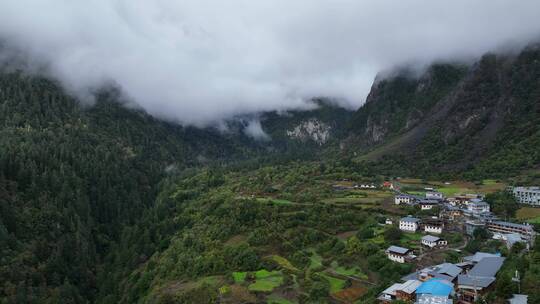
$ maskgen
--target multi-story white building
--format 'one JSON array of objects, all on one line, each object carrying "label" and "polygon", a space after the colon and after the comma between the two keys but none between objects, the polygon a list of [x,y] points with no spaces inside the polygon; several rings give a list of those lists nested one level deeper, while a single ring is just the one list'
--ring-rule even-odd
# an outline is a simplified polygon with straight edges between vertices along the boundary
[{"label": "multi-story white building", "polygon": [[404,231],[411,232],[415,232],[417,231],[419,227],[420,219],[411,217],[403,217],[405,218],[401,218],[399,224],[399,229]]},{"label": "multi-story white building", "polygon": [[540,206],[540,187],[513,187],[512,191],[516,199],[519,203]]},{"label": "multi-story white building", "polygon": [[473,214],[474,215],[479,215],[483,213],[487,213],[490,212],[490,208],[489,204],[479,199],[471,199],[467,204],[467,211]]},{"label": "multi-story white building", "polygon": [[412,196],[400,194],[395,196],[395,203],[396,205],[405,204],[410,204],[413,200]]},{"label": "multi-story white building", "polygon": [[424,225],[424,230],[426,233],[430,233],[441,234],[443,230],[443,226],[441,225],[433,224],[429,224],[429,223]]}]

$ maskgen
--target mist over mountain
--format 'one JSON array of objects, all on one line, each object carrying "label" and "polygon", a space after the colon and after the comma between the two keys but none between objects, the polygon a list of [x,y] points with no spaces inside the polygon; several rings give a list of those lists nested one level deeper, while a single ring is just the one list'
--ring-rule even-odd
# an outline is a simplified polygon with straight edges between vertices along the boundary
[{"label": "mist over mountain", "polygon": [[140,106],[153,116],[186,125],[207,126],[235,116],[267,111],[303,109],[311,98],[320,96],[338,98],[343,106],[354,109],[363,104],[377,73],[406,63],[420,68],[436,60],[473,60],[488,51],[518,49],[540,35],[540,22],[537,15],[540,5],[537,1],[519,1],[515,3],[500,0],[436,2],[418,0],[398,3],[383,1],[316,1],[276,1],[264,2],[242,1],[223,2],[215,1],[164,1],[134,4],[129,1],[60,2],[31,0],[27,1],[3,1],[0,5],[0,38],[11,52],[25,59],[26,69],[58,79],[66,90],[84,102],[93,103],[95,90],[111,84],[120,88],[125,99]]}]

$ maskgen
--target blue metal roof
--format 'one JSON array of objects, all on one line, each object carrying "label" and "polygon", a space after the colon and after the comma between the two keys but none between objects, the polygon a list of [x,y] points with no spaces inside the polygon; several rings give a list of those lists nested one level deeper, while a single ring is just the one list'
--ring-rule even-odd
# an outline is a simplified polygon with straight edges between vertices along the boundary
[{"label": "blue metal roof", "polygon": [[448,282],[449,281],[434,278],[427,281],[420,285],[416,291],[417,294],[429,294],[437,296],[444,296],[448,297],[453,291],[452,283]]}]

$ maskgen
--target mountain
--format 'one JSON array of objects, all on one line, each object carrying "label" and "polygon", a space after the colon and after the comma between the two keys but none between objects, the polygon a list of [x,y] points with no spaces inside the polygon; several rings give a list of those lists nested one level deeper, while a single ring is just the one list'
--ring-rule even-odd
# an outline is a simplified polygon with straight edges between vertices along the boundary
[{"label": "mountain", "polygon": [[98,291],[98,273],[104,259],[122,238],[123,230],[137,222],[154,203],[159,192],[160,182],[170,175],[182,174],[198,167],[241,164],[258,166],[260,162],[286,162],[304,155],[313,157],[311,146],[304,147],[302,139],[287,136],[285,131],[305,121],[318,121],[328,127],[328,133],[333,135],[340,129],[337,118],[350,112],[320,102],[319,108],[306,112],[292,112],[282,116],[275,113],[262,114],[265,127],[275,140],[271,141],[254,140],[242,132],[243,124],[238,130],[220,131],[214,128],[198,129],[161,121],[130,105],[125,105],[116,90],[110,89],[99,92],[93,105],[82,104],[69,95],[55,82],[45,78],[3,69],[0,73],[0,253],[2,257],[0,261],[0,302],[12,303],[53,301],[69,297],[73,302],[94,301]]},{"label": "mountain", "polygon": [[516,174],[524,168],[537,167],[540,163],[540,154],[538,148],[540,144],[540,48],[535,45],[527,48],[517,55],[505,55],[487,54],[476,63],[470,66],[455,64],[434,64],[420,76],[412,75],[410,71],[402,70],[391,76],[375,82],[365,104],[353,116],[348,125],[348,135],[342,144],[348,152],[358,155],[357,161],[382,162],[406,169],[403,173],[427,175],[437,173],[454,175],[465,172],[471,178],[486,176],[501,177]]},{"label": "mountain", "polygon": [[[328,181],[350,177],[371,182],[382,175],[421,176],[458,176],[473,180],[510,177],[527,168],[537,168],[540,163],[540,48],[532,46],[515,55],[488,54],[472,65],[441,63],[433,65],[420,74],[407,68],[376,79],[365,105],[356,111],[343,109],[324,99],[315,99],[312,110],[260,113],[255,116],[236,118],[226,123],[227,129],[184,127],[157,119],[123,101],[114,88],[96,93],[96,103],[90,106],[82,104],[68,94],[55,81],[6,69],[0,72],[0,275],[0,303],[131,303],[147,296],[162,297],[161,287],[191,290],[193,280],[215,273],[266,266],[267,247],[258,243],[258,236],[270,231],[274,237],[272,249],[298,264],[307,265],[306,250],[323,240],[327,251],[332,251],[334,239],[320,231],[341,232],[351,230],[369,217],[369,213],[355,209],[336,210],[318,205],[321,198],[331,199]],[[276,191],[291,198],[271,206],[260,205],[254,194],[275,196]],[[224,242],[238,235],[244,237],[252,248],[224,246]],[[304,248],[299,250],[275,239],[287,235]],[[168,273],[172,264],[191,270]],[[320,281],[307,281],[304,291]],[[207,290],[194,288],[203,295]],[[388,269],[394,276],[400,271]]]},{"label": "mountain", "polygon": [[290,144],[304,145],[326,146],[337,142],[345,133],[346,123],[354,112],[338,106],[329,100],[323,99],[315,99],[313,103],[314,108],[309,110],[303,110],[289,111],[285,113],[270,112],[261,114],[261,118],[263,130],[269,134],[275,144],[281,145]]},{"label": "mountain", "polygon": [[169,174],[182,171],[188,167],[214,164],[253,157],[259,148],[253,141],[243,137],[226,135],[211,129],[186,128],[158,120],[139,110],[129,110],[118,102],[118,96],[113,91],[98,93],[96,104],[89,107],[80,104],[64,92],[55,82],[36,76],[29,76],[15,72],[0,73],[0,250],[2,257],[0,261],[0,298],[2,303],[24,303],[41,302],[46,299],[71,298],[76,302],[94,299],[97,290],[96,279],[98,267],[105,255],[121,236],[123,227],[138,221],[143,212],[154,203],[160,181]]}]

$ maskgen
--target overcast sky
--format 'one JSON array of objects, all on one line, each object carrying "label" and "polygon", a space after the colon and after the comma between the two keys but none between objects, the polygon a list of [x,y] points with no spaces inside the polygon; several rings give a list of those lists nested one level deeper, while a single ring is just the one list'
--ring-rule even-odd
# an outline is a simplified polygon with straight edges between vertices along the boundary
[{"label": "overcast sky", "polygon": [[127,97],[141,106],[153,115],[182,123],[203,126],[239,114],[276,109],[281,110],[302,107],[311,96],[331,96],[341,99],[343,104],[355,108],[363,103],[377,72],[410,62],[425,64],[433,61],[472,58],[507,45],[519,47],[540,37],[540,1],[460,0],[437,1],[331,0],[192,0],[158,0],[150,1],[128,0],[1,0],[0,5],[0,39],[25,52],[32,61],[48,63],[50,75],[60,80],[66,89],[79,96],[110,82],[116,83]]}]

